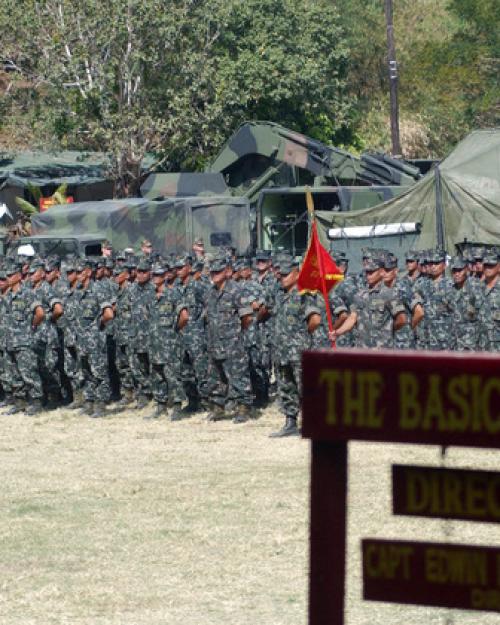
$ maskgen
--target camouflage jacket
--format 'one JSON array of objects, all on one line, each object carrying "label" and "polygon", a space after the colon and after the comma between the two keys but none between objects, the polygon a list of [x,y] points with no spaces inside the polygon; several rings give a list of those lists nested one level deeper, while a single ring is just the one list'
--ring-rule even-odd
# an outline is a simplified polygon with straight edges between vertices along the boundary
[{"label": "camouflage jacket", "polygon": [[9,292],[7,302],[7,327],[9,328],[6,345],[9,351],[14,351],[20,348],[32,347],[37,339],[39,328],[33,328],[33,316],[35,309],[39,306],[43,307],[43,302],[37,297],[37,293],[23,284],[17,292]]},{"label": "camouflage jacket", "polygon": [[150,323],[151,309],[155,302],[156,294],[154,286],[149,282],[141,285],[134,281],[127,289],[127,301],[130,311],[130,320],[128,326],[128,332],[129,346],[135,351],[139,353],[146,353],[149,349]]},{"label": "camouflage jacket", "polygon": [[165,288],[160,295],[155,297],[155,301],[150,311],[150,327],[151,331],[149,349],[150,361],[154,364],[167,364],[173,360],[177,362],[180,358],[180,349],[182,344],[181,337],[177,329],[179,315],[183,309],[187,309],[187,305],[183,298],[182,292],[179,287],[174,286],[173,288]]},{"label": "camouflage jacket", "polygon": [[105,308],[112,308],[112,303],[103,297],[102,289],[97,286],[94,281],[91,280],[87,288],[80,288],[75,304],[77,307],[78,337],[78,347],[84,354],[96,350],[102,350],[106,335],[105,328],[102,324],[101,316]]},{"label": "camouflage jacket", "polygon": [[459,351],[474,351],[480,349],[481,330],[480,313],[483,297],[483,293],[467,279],[461,289],[455,283],[453,286],[455,296],[452,327],[453,337],[451,344],[453,348]]},{"label": "camouflage jacket", "polygon": [[450,279],[443,276],[438,280],[428,280],[425,288],[419,292],[423,298],[425,314],[425,348],[432,350],[445,350],[454,348],[452,328],[455,310],[455,294],[453,284]]},{"label": "camouflage jacket", "polygon": [[489,351],[500,351],[500,281],[497,281],[495,285],[491,288],[485,288],[482,302],[480,310],[480,317],[482,328],[482,332],[481,347]]},{"label": "camouflage jacket", "polygon": [[207,347],[211,356],[216,359],[226,359],[240,356],[244,349],[241,325],[241,318],[246,315],[250,315],[254,312],[243,299],[241,290],[234,281],[227,281],[222,291],[213,286],[208,293],[206,302],[207,324]]},{"label": "camouflage jacket", "polygon": [[312,338],[307,329],[307,321],[311,314],[321,314],[321,310],[310,296],[299,293],[296,287],[287,292],[281,290],[275,306],[275,335],[274,352],[275,362],[280,365],[300,362],[303,351],[312,347]]},{"label": "camouflage jacket", "polygon": [[69,347],[74,347],[77,343],[78,320],[80,312],[79,305],[81,290],[77,288],[72,289],[67,281],[59,281],[57,287],[58,295],[62,300],[64,312],[57,322],[57,327],[63,330],[64,336],[64,344]]},{"label": "camouflage jacket", "polygon": [[357,313],[356,333],[355,338],[357,347],[380,348],[394,348],[394,341],[393,320],[399,313],[405,313],[405,308],[396,291],[387,287],[380,281],[373,289],[364,288],[359,291],[354,298],[351,310]]},{"label": "camouflage jacket", "polygon": [[113,327],[115,339],[118,345],[126,345],[128,342],[128,328],[131,320],[130,301],[128,295],[128,290],[131,285],[125,284],[124,288],[119,288],[116,292],[115,298],[116,302],[116,308],[115,317],[113,321]]}]

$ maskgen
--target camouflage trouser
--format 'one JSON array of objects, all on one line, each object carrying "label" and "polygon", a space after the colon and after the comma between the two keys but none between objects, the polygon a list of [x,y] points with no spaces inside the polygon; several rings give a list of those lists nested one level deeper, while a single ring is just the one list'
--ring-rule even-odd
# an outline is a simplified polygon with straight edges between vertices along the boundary
[{"label": "camouflage trouser", "polygon": [[133,387],[135,390],[137,397],[142,396],[151,397],[151,391],[150,369],[149,354],[146,352],[139,352],[133,349],[129,349],[129,363],[131,375],[133,382]]},{"label": "camouflage trouser", "polygon": [[292,417],[297,418],[300,408],[300,401],[302,393],[301,384],[301,363],[298,361],[279,365],[278,388],[281,407],[286,417]]},{"label": "camouflage trouser", "polygon": [[134,385],[131,371],[128,353],[127,346],[126,344],[118,344],[116,348],[116,365],[120,381],[120,384],[123,389],[132,389]]},{"label": "camouflage trouser", "polygon": [[200,399],[207,399],[209,390],[208,383],[208,359],[206,347],[202,342],[190,337],[189,339],[184,339],[183,344],[183,349],[181,373],[181,377],[185,392],[187,397],[196,401]]},{"label": "camouflage trouser", "polygon": [[108,371],[107,355],[105,351],[101,350],[89,352],[81,354],[79,362],[83,379],[83,394],[85,401],[90,401],[109,402],[111,393]]},{"label": "camouflage trouser", "polygon": [[3,391],[6,395],[12,395],[12,379],[11,366],[5,349],[0,349],[0,381],[1,387]]},{"label": "camouflage trouser", "polygon": [[174,363],[162,364],[152,364],[151,371],[151,382],[153,399],[158,402],[168,404],[182,403],[185,399],[185,395],[181,380],[180,361]]},{"label": "camouflage trouser", "polygon": [[248,357],[244,352],[232,355],[233,357],[225,359],[220,359],[210,358],[209,367],[209,399],[220,406],[226,406],[227,409],[232,409],[237,405],[244,405],[251,406],[253,402],[251,390]]},{"label": "camouflage trouser", "polygon": [[16,398],[37,400],[42,399],[43,395],[42,388],[42,383],[38,366],[37,356],[34,349],[26,346],[7,352],[8,364],[12,378],[11,381],[13,393]]},{"label": "camouflage trouser", "polygon": [[270,369],[266,367],[263,361],[264,355],[257,345],[249,348],[248,352],[250,375],[252,391],[254,396],[256,405],[261,406],[265,405],[269,399],[270,373]]}]

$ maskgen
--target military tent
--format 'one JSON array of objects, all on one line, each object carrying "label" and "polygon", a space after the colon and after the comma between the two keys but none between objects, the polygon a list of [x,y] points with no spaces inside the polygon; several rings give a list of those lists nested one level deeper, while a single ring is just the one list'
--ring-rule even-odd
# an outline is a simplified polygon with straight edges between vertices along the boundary
[{"label": "military tent", "polygon": [[347,212],[316,211],[323,243],[330,243],[333,249],[347,251],[351,257],[358,256],[361,248],[368,246],[389,248],[399,255],[411,248],[423,249],[439,246],[454,254],[465,242],[495,245],[500,245],[500,129],[487,129],[473,132],[457,145],[451,154],[406,192],[384,203],[362,210]]}]

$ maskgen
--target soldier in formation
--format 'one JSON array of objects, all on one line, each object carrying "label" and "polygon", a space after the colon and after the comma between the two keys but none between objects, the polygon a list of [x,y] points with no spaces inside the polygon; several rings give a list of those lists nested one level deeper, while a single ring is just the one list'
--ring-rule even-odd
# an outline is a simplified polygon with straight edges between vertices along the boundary
[{"label": "soldier in formation", "polygon": [[[211,421],[228,418],[239,424],[256,417],[275,398],[285,418],[283,427],[274,436],[297,435],[301,392],[301,355],[304,349],[342,347],[476,351],[500,351],[500,266],[497,250],[480,250],[448,260],[442,250],[411,251],[405,257],[405,270],[399,270],[397,256],[384,249],[365,249],[362,272],[351,275],[347,255],[331,252],[345,279],[328,295],[334,330],[328,331],[323,297],[298,291],[299,262],[286,253],[258,250],[254,257],[235,257],[234,250],[222,250],[210,259],[188,255],[161,257],[144,241],[140,255],[120,252],[97,259],[30,259],[5,260],[0,269],[0,378],[4,409],[11,414],[23,411],[31,415],[60,404],[94,418],[124,409],[154,407],[144,418],[155,419],[166,415],[174,422],[203,410]],[[199,238],[196,252],[204,251]]]}]

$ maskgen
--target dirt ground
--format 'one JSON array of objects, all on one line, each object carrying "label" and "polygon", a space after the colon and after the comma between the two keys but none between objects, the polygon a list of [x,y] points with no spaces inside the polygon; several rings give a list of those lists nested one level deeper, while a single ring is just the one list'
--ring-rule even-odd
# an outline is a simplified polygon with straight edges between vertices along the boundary
[{"label": "dirt ground", "polygon": [[[267,435],[282,425],[282,417],[272,407],[260,419],[239,426],[226,421],[209,424],[201,415],[179,422],[142,420],[148,410],[123,412],[97,421],[61,409],[36,417],[0,415],[0,459],[1,497],[0,622],[4,625],[18,624],[125,625],[247,625],[305,625],[307,620],[309,481],[310,443],[299,438],[272,440]],[[500,543],[497,526],[405,519],[390,515],[390,464],[394,461],[441,464],[437,448],[352,443],[350,453],[348,584],[347,589],[348,625],[439,625],[448,623],[498,625],[498,616],[363,602],[361,596],[359,538],[366,537],[426,539],[485,544]],[[445,460],[449,466],[499,468],[500,453],[452,449]]]}]

